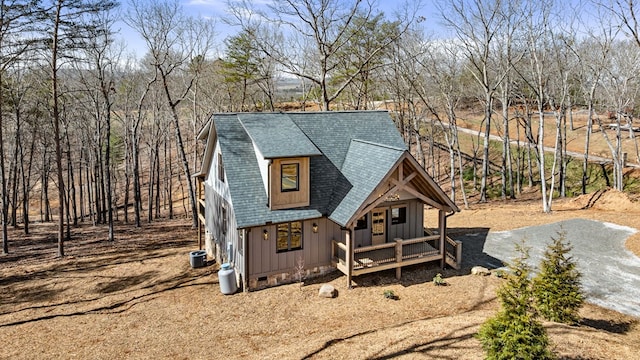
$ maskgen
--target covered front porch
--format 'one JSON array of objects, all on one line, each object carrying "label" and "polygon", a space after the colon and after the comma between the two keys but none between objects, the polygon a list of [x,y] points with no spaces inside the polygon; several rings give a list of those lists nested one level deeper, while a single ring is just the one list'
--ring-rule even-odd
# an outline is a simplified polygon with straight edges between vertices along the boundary
[{"label": "covered front porch", "polygon": [[439,262],[441,267],[448,265],[456,269],[460,269],[462,249],[462,243],[445,236],[443,244],[441,235],[436,234],[412,239],[403,239],[397,238],[393,241],[384,244],[355,248],[350,257],[346,242],[332,241],[332,257],[333,265],[347,276],[355,276],[392,269],[396,269],[396,278],[401,279],[401,267],[430,262]]},{"label": "covered front porch", "polygon": [[[348,286],[351,286],[352,277],[375,272],[395,269],[397,278],[401,278],[401,267],[437,261],[442,269],[446,265],[459,269],[461,264],[462,244],[447,237],[447,218],[459,210],[456,206],[407,151],[382,181],[368,197],[346,224],[340,239],[332,241],[332,263],[347,276]],[[425,228],[425,212],[427,208],[437,211],[437,225],[431,230]]]}]

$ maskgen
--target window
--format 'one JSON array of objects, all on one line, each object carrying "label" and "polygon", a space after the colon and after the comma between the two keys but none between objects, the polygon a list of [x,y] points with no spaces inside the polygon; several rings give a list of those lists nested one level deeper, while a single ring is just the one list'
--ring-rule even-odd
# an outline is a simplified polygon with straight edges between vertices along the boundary
[{"label": "window", "polygon": [[298,222],[284,223],[277,225],[277,232],[276,251],[281,252],[302,249],[302,222]]},{"label": "window", "polygon": [[225,181],[224,172],[224,167],[221,153],[218,153],[218,179],[223,182]]},{"label": "window", "polygon": [[225,205],[222,205],[221,208],[222,227],[222,233],[225,234],[227,233],[227,229],[228,225],[227,220],[227,210]]},{"label": "window", "polygon": [[355,230],[357,230],[366,229],[368,226],[368,218],[367,214],[366,214],[359,219],[358,219],[356,223]]},{"label": "window", "polygon": [[393,207],[391,210],[392,219],[391,223],[394,224],[402,224],[406,223],[406,207]]},{"label": "window", "polygon": [[377,209],[372,212],[372,236],[383,236],[385,233],[385,225],[386,209]]},{"label": "window", "polygon": [[294,191],[299,191],[299,163],[294,163],[292,164],[281,164],[281,192]]}]

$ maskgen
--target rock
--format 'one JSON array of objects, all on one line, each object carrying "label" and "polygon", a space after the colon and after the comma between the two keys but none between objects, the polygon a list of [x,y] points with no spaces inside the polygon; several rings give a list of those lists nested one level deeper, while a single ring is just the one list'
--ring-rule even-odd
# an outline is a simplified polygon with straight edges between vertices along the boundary
[{"label": "rock", "polygon": [[333,298],[337,297],[338,293],[337,289],[333,286],[329,284],[323,284],[320,289],[319,292],[319,296],[325,298]]},{"label": "rock", "polygon": [[477,275],[486,276],[490,275],[491,273],[487,268],[480,266],[474,266],[471,270],[471,274],[473,275]]}]

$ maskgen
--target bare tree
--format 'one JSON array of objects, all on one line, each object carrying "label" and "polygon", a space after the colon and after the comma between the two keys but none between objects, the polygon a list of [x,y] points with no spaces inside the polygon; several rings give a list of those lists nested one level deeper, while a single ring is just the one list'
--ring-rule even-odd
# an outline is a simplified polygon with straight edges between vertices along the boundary
[{"label": "bare tree", "polygon": [[5,140],[3,131],[4,125],[4,111],[2,107],[5,102],[4,95],[4,84],[2,76],[28,48],[30,42],[25,42],[19,33],[27,30],[32,17],[34,14],[32,8],[33,4],[29,1],[19,0],[2,0],[0,3],[0,47],[2,50],[0,53],[0,178],[1,188],[0,211],[0,215],[2,227],[2,250],[3,254],[9,253],[7,224],[8,222],[8,205],[7,180],[5,164]]},{"label": "bare tree", "polygon": [[61,118],[60,111],[59,72],[64,60],[72,57],[76,51],[86,46],[86,41],[95,35],[96,26],[90,19],[86,19],[84,15],[101,13],[113,8],[118,4],[112,1],[90,0],[56,0],[52,3],[44,4],[43,13],[43,33],[47,34],[47,58],[49,66],[51,79],[51,111],[54,130],[54,136],[58,190],[59,211],[58,222],[58,256],[64,256],[64,237],[65,189],[63,173],[62,150],[61,142],[62,140],[60,128]]},{"label": "bare tree", "polygon": [[604,92],[607,96],[607,102],[612,110],[615,121],[613,125],[615,136],[615,144],[611,142],[605,126],[601,125],[601,132],[611,152],[613,163],[613,187],[619,191],[623,191],[623,171],[625,164],[625,158],[622,147],[623,138],[622,133],[624,127],[628,128],[630,138],[634,140],[637,155],[637,145],[633,129],[633,111],[639,88],[638,80],[636,75],[640,69],[640,47],[632,46],[627,41],[618,42],[612,48],[609,64],[606,68],[602,83]]},{"label": "bare tree", "polygon": [[[459,74],[463,72],[464,65],[458,48],[455,42],[431,42],[425,57],[419,61],[423,72],[428,73],[430,81],[425,84],[427,87],[423,89],[424,95],[432,91],[431,83],[437,90],[433,96],[437,107],[430,106],[432,115],[440,123],[445,136],[450,155],[449,161],[451,189],[451,197],[455,202],[456,196],[456,171],[458,175],[460,190],[466,209],[469,206],[463,176],[462,152],[460,146],[456,112],[459,104],[464,94],[464,83]],[[446,115],[446,125],[441,121],[439,114],[443,111]]]},{"label": "bare tree", "polygon": [[438,3],[440,14],[446,26],[454,32],[456,38],[461,44],[465,58],[468,63],[468,69],[481,89],[484,109],[484,130],[481,185],[480,192],[480,201],[484,203],[487,199],[487,179],[489,175],[489,148],[493,110],[493,105],[497,88],[507,75],[509,71],[497,71],[494,55],[498,52],[496,48],[499,39],[499,35],[503,30],[505,24],[501,0],[479,0],[470,3],[464,0],[456,0],[449,2],[442,1]]},{"label": "bare tree", "polygon": [[[622,1],[620,0],[615,0],[610,2],[601,2],[599,5],[606,8],[610,14],[613,14],[620,24],[622,31],[626,33],[629,38],[633,41],[638,48],[640,48],[640,25],[638,22],[640,15],[639,10],[640,4],[633,0]],[[638,147],[637,139],[634,134],[632,122],[632,114],[625,112],[624,116],[629,127],[630,137],[633,138],[636,152],[637,162],[640,163],[640,150]],[[630,58],[634,59],[635,55]]]},{"label": "bare tree", "polygon": [[[611,1],[600,1],[596,3],[602,8],[607,10],[607,13],[612,14],[617,20],[628,36],[640,47],[640,25],[638,21],[640,13],[639,4],[633,0],[620,1],[622,0],[613,0]],[[608,20],[601,16],[598,20]]]},{"label": "bare tree", "polygon": [[127,17],[129,24],[143,37],[158,81],[163,90],[167,107],[169,108],[175,132],[175,137],[179,154],[188,188],[193,222],[193,226],[197,228],[197,206],[194,187],[183,141],[178,107],[189,93],[199,72],[190,71],[189,65],[196,57],[208,55],[213,44],[213,23],[203,19],[194,19],[184,15],[178,2],[174,1],[163,2],[159,1],[144,2],[136,0],[132,0],[130,4],[130,11]]},{"label": "bare tree", "polygon": [[[613,42],[620,28],[606,21],[590,29],[586,37],[577,45],[576,54],[579,60],[579,75],[581,86],[581,91],[587,105],[588,112],[587,125],[585,139],[582,178],[582,194],[586,193],[588,177],[589,151],[594,120],[596,116],[595,107],[598,100],[596,96],[611,52]],[[607,16],[600,11],[599,19],[603,19]],[[602,11],[601,7],[596,9]]]},{"label": "bare tree", "polygon": [[[229,10],[235,18],[235,23],[253,31],[256,36],[277,33],[284,37],[260,37],[256,42],[265,55],[279,64],[284,72],[310,81],[317,86],[321,108],[325,111],[330,110],[330,104],[338,98],[347,87],[369,70],[373,60],[417,21],[416,10],[421,7],[420,1],[404,4],[399,9],[398,30],[393,34],[372,45],[347,73],[337,76],[342,61],[345,53],[353,54],[354,49],[349,49],[356,34],[367,34],[366,28],[377,14],[372,3],[362,0],[339,1],[335,0],[273,0],[267,6],[268,11],[255,10],[248,1],[229,1]],[[264,23],[271,24],[270,31],[255,31],[255,29],[269,27]],[[245,14],[257,15],[247,21]]]},{"label": "bare tree", "polygon": [[[7,87],[7,93],[3,93],[3,98],[7,99],[8,114],[12,114],[15,121],[14,162],[12,191],[13,195],[11,217],[12,225],[17,226],[18,221],[17,210],[21,206],[22,214],[22,222],[24,233],[29,235],[29,197],[32,186],[31,176],[34,166],[35,147],[37,142],[37,133],[39,128],[36,124],[41,111],[36,100],[38,87],[35,80],[37,78],[28,66],[29,61],[19,61],[8,69],[3,80]],[[21,192],[19,205],[18,192]],[[21,191],[17,190],[20,185]]]},{"label": "bare tree", "polygon": [[111,152],[112,120],[112,110],[115,99],[115,87],[117,67],[121,49],[114,43],[113,35],[110,30],[115,22],[115,16],[107,12],[89,15],[93,17],[93,22],[98,26],[94,36],[89,39],[88,45],[84,50],[88,65],[89,79],[84,80],[88,91],[93,92],[94,89],[98,89],[94,97],[97,121],[104,121],[105,132],[98,140],[98,144],[104,144],[104,153],[102,157],[103,147],[98,148],[100,159],[104,158],[104,171],[103,184],[105,189],[103,199],[106,199],[106,205],[102,207],[102,212],[106,211],[106,222],[108,226],[108,241],[114,241],[113,200]]},{"label": "bare tree", "polygon": [[545,107],[547,99],[547,87],[548,81],[551,75],[548,71],[552,49],[550,45],[552,32],[550,20],[550,16],[552,8],[552,2],[548,1],[544,1],[539,3],[529,3],[526,18],[528,19],[527,28],[527,45],[529,53],[529,61],[530,71],[523,78],[528,84],[530,90],[534,95],[535,103],[537,108],[538,120],[537,148],[538,162],[538,169],[539,173],[542,197],[542,207],[544,212],[551,212],[548,199],[552,195],[552,191],[547,192],[547,187],[545,153]]},{"label": "bare tree", "polygon": [[499,56],[498,63],[499,73],[505,75],[504,80],[498,84],[499,96],[499,100],[501,104],[501,118],[503,125],[503,132],[501,172],[501,195],[504,200],[508,195],[511,199],[515,198],[512,163],[510,129],[510,110],[513,104],[513,81],[515,77],[514,71],[514,67],[518,66],[520,62],[527,53],[521,29],[524,15],[523,6],[524,1],[507,1],[502,3],[502,16],[504,20],[504,25],[498,35],[501,40],[497,47]]}]

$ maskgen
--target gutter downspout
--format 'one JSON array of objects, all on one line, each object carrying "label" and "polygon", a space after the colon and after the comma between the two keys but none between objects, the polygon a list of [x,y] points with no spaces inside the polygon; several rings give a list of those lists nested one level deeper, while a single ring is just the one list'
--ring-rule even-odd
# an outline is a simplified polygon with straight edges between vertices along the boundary
[{"label": "gutter downspout", "polygon": [[249,270],[249,254],[248,243],[249,245],[248,237],[250,234],[250,230],[242,229],[243,255],[243,271],[242,284],[243,292],[249,292],[248,278]]}]

